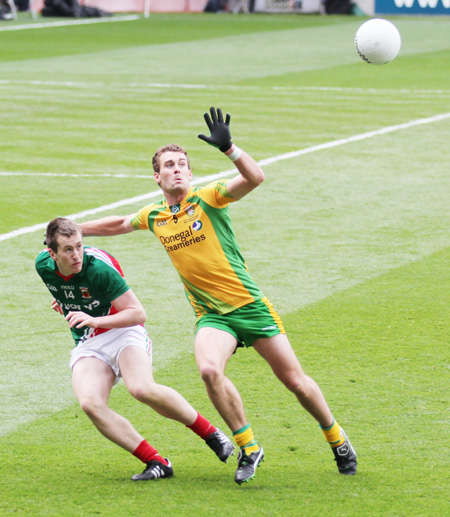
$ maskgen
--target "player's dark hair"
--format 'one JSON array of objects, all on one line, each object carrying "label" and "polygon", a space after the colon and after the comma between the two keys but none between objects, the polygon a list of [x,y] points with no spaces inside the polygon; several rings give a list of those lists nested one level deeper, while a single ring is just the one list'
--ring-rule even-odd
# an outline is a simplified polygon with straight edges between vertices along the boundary
[{"label": "player's dark hair", "polygon": [[189,162],[189,158],[187,152],[180,146],[176,144],[168,144],[156,150],[156,151],[152,159],[152,164],[154,172],[159,173],[160,171],[160,158],[163,153],[168,152],[178,152],[183,153],[186,157],[188,164],[188,168],[190,168]]},{"label": "player's dark hair", "polygon": [[58,248],[58,236],[71,237],[77,233],[82,234],[81,229],[77,223],[69,219],[61,217],[58,217],[49,222],[46,231],[46,242],[48,247],[57,254]]}]

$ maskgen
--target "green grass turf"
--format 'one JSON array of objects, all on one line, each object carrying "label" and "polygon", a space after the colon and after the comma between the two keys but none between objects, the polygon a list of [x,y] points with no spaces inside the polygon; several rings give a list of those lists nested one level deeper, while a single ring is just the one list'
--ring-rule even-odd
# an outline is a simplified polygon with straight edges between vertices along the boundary
[{"label": "green grass turf", "polygon": [[[16,46],[17,31],[4,32],[2,38],[9,47],[10,52],[2,56],[2,61],[10,61],[34,59],[50,56],[62,56],[118,49],[131,48],[169,42],[179,43],[220,38],[224,36],[246,36],[264,31],[285,31],[293,28],[323,26],[345,23],[345,18],[330,16],[325,18],[314,16],[306,16],[300,17],[295,15],[281,16],[260,15],[252,17],[244,16],[207,16],[195,14],[173,14],[169,15],[157,14],[148,19],[119,23],[101,23],[95,26],[89,25],[78,25],[69,30],[63,27],[54,27],[44,39],[41,30],[25,30],[20,32],[21,46]],[[17,21],[9,25],[27,24],[31,26],[34,22],[22,14]],[[39,19],[40,23],[64,22],[68,20],[63,18]]]},{"label": "green grass turf", "polygon": [[[0,510],[6,513],[30,511],[32,515],[59,514],[64,507],[69,515],[105,515],[113,511],[130,515],[146,515],[151,505],[157,515],[167,514],[186,515],[224,513],[259,515],[263,506],[265,515],[317,515],[337,508],[337,515],[445,515],[448,484],[445,449],[449,434],[445,414],[448,409],[448,366],[442,360],[447,351],[446,330],[449,272],[442,276],[442,265],[450,259],[448,249],[330,297],[323,301],[285,315],[291,339],[307,371],[319,381],[336,415],[351,428],[353,441],[359,455],[359,473],[353,478],[341,476],[335,470],[330,452],[316,426],[284,389],[275,381],[266,364],[250,350],[240,352],[231,360],[229,371],[244,397],[249,417],[266,452],[266,459],[252,484],[244,487],[233,486],[234,460],[225,466],[188,430],[148,412],[126,394],[123,386],[116,387],[111,398],[111,405],[131,419],[174,464],[175,478],[149,484],[135,484],[128,479],[138,468],[137,461],[99,437],[76,405],[20,429],[1,440],[3,476],[0,482],[3,495]],[[204,413],[214,419],[214,413],[207,402],[191,354],[172,362],[172,369],[159,373],[158,380],[176,386]]]},{"label": "green grass turf", "polygon": [[[179,43],[170,28],[171,18],[154,16],[148,21],[117,23],[1,33],[1,37],[14,38],[17,43],[13,48],[21,49],[24,35],[38,39],[45,48],[37,59],[7,61],[2,64],[1,94],[8,107],[4,112],[1,123],[2,171],[53,174],[68,173],[93,175],[93,179],[60,178],[36,177],[36,193],[27,190],[29,177],[2,177],[1,200],[5,215],[0,222],[0,232],[27,226],[30,216],[41,214],[40,223],[59,213],[74,213],[81,204],[85,208],[98,206],[96,183],[100,174],[148,174],[150,153],[165,142],[178,141],[191,151],[194,174],[202,175],[223,166],[223,159],[208,152],[196,136],[204,127],[201,113],[211,104],[220,104],[233,113],[233,134],[239,135],[240,143],[258,159],[397,123],[446,111],[448,107],[448,68],[449,56],[446,20],[399,20],[405,47],[395,62],[384,67],[364,66],[353,49],[353,34],[361,21],[344,17],[327,22],[328,17],[248,17],[249,34],[235,35],[230,29],[224,36]],[[96,41],[103,41],[103,30],[129,30],[131,42],[138,27],[143,24],[149,30],[166,28],[166,38],[137,46],[106,50],[97,48]],[[83,42],[90,41],[89,50],[81,56],[71,51],[59,57],[61,30]],[[184,17],[183,32],[199,33],[197,26],[203,19],[206,35],[217,17]],[[124,197],[133,196],[142,186],[142,180],[122,179],[119,187]],[[195,89],[158,87],[160,83],[201,85]],[[115,190],[102,191],[102,204],[117,200]],[[12,207],[19,196],[26,204],[29,211],[17,213]],[[351,88],[341,92],[310,90],[311,87]],[[71,190],[72,196],[51,196],[51,191]],[[418,48],[416,34],[420,29],[426,42]],[[241,17],[223,17],[230,24],[240,24]],[[274,20],[276,31],[267,31],[267,19]],[[267,126],[273,129],[270,140],[266,135]],[[283,19],[287,30],[279,30]],[[57,198],[46,204],[48,197]]]},{"label": "green grass turf", "polygon": [[[235,461],[225,466],[189,431],[152,413],[127,395],[122,385],[114,389],[110,402],[175,464],[175,479],[137,485],[128,479],[142,467],[137,460],[101,438],[74,402],[67,363],[72,340],[61,318],[49,308],[50,296],[34,271],[34,258],[42,247],[43,230],[0,241],[1,332],[0,337],[0,462],[2,466],[0,514],[39,515],[138,515],[159,514],[317,515],[332,511],[340,515],[444,515],[448,507],[449,480],[445,460],[449,437],[447,324],[449,259],[448,156],[450,118],[266,165],[266,183],[231,209],[237,236],[254,278],[278,309],[305,370],[319,382],[337,419],[345,426],[358,452],[360,468],[355,478],[340,477],[320,431],[252,350],[242,351],[231,361],[228,371],[243,395],[248,417],[268,456],[252,484],[239,488],[233,481]],[[0,33],[5,52],[0,56],[1,138],[1,172],[23,174],[0,176],[0,234],[156,190],[148,169],[154,149],[175,140],[188,149],[196,178],[231,168],[230,163],[196,137],[204,131],[203,112],[214,104],[232,113],[232,138],[258,160],[390,126],[449,112],[450,47],[448,18],[396,18],[404,44],[396,61],[380,68],[360,61],[352,44],[362,17],[157,15],[139,21]],[[193,318],[180,283],[160,245],[149,235],[143,232],[121,237],[88,240],[118,256],[129,282],[147,308],[149,330],[154,342],[155,379],[178,389],[204,416],[225,427],[208,400],[195,366],[192,347]],[[135,203],[106,213],[131,213],[143,204]]]}]

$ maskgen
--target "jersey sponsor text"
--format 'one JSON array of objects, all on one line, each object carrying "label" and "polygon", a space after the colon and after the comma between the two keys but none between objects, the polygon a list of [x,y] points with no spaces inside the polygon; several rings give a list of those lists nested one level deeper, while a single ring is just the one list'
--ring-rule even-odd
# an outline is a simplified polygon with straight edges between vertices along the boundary
[{"label": "jersey sponsor text", "polygon": [[192,225],[187,230],[176,233],[167,237],[162,235],[159,236],[160,241],[164,246],[167,252],[175,251],[201,242],[206,239],[206,235],[203,234],[194,236]]}]

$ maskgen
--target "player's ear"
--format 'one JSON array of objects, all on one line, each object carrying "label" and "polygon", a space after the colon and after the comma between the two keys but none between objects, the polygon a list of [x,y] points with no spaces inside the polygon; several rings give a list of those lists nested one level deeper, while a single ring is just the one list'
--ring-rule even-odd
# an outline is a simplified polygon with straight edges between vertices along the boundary
[{"label": "player's ear", "polygon": [[158,172],[154,172],[154,178],[157,184],[160,184],[160,174]]},{"label": "player's ear", "polygon": [[48,248],[49,253],[51,258],[56,262],[56,255],[54,251],[50,248]]}]

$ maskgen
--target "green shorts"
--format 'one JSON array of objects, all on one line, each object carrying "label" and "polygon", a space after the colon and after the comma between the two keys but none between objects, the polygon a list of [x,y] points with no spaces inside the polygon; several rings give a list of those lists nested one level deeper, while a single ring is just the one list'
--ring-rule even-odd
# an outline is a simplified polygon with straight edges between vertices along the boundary
[{"label": "green shorts", "polygon": [[265,338],[280,334],[286,334],[281,319],[271,303],[265,297],[261,299],[237,309],[229,313],[221,315],[216,313],[208,313],[202,316],[197,320],[195,330],[196,334],[202,327],[210,327],[226,331],[236,338],[239,346],[249,347],[253,345],[254,341],[260,338]]}]

